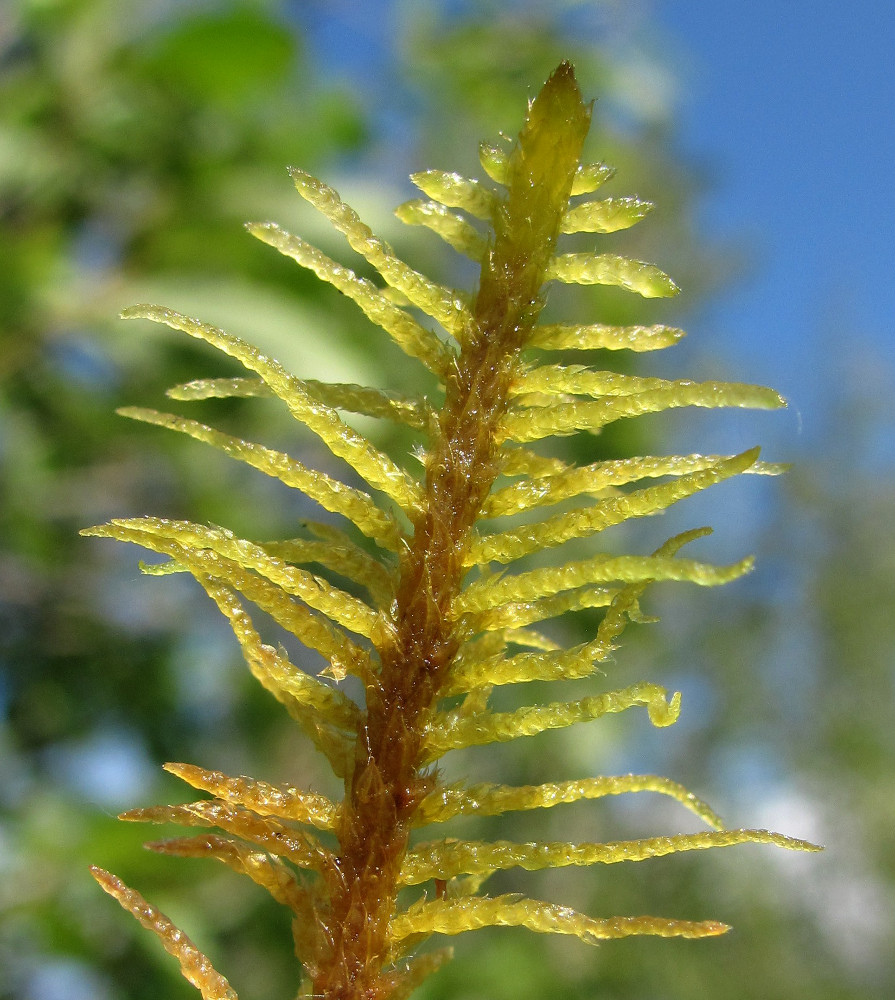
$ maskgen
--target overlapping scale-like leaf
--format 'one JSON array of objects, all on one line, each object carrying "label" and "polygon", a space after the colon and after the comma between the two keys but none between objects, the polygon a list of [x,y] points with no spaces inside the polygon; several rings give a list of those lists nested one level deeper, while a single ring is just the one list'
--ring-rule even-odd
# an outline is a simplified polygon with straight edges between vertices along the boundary
[{"label": "overlapping scale-like leaf", "polygon": [[286,485],[297,489],[329,511],[344,516],[380,545],[391,550],[397,550],[400,544],[401,530],[395,518],[387,512],[376,506],[369,495],[323,473],[308,467],[290,456],[253,442],[248,442],[221,432],[194,420],[145,408],[125,407],[118,411],[121,415],[146,423],[168,428],[209,444],[228,455],[278,479]]},{"label": "overlapping scale-like leaf", "polygon": [[[272,817],[262,817],[249,810],[214,799],[173,806],[159,806],[129,810],[118,817],[126,821],[162,824],[171,823],[185,826],[216,827],[257,845],[272,854],[286,859],[300,868],[321,872],[332,864],[332,856],[313,835],[291,829]],[[157,845],[164,850],[164,842]]]},{"label": "overlapping scale-like leaf", "polygon": [[301,790],[292,786],[274,785],[268,782],[243,776],[231,777],[217,771],[210,771],[195,765],[180,763],[166,763],[163,769],[179,777],[193,787],[210,793],[219,799],[245,808],[260,816],[271,816],[309,824],[319,829],[330,830],[335,826],[338,808],[332,801],[320,794]]},{"label": "overlapping scale-like leaf", "polygon": [[590,584],[616,580],[633,583],[661,580],[685,581],[704,586],[715,586],[737,579],[752,568],[753,560],[750,556],[729,566],[717,566],[696,561],[658,556],[611,556],[602,554],[586,559],[569,562],[562,566],[537,569],[517,574],[473,583],[458,597],[454,611],[458,613],[482,611],[510,602],[536,599]]},{"label": "overlapping scale-like leaf", "polygon": [[620,287],[648,298],[673,296],[679,293],[679,288],[670,277],[654,265],[613,254],[569,253],[557,255],[550,261],[547,278],[567,283],[612,285]]},{"label": "overlapping scale-like leaf", "polygon": [[487,248],[487,240],[477,229],[462,216],[436,201],[413,200],[403,203],[395,211],[396,216],[407,225],[422,225],[432,230],[457,251],[474,260],[480,260]]},{"label": "overlapping scale-like leaf", "polygon": [[224,572],[216,573],[217,556],[227,560],[223,567],[234,566],[245,571],[251,570],[274,584],[285,593],[293,595],[343,627],[370,638],[380,625],[380,615],[367,605],[321,578],[272,556],[261,546],[237,536],[229,530],[160,518],[145,517],[130,519],[115,519],[105,526],[90,529],[91,534],[131,541],[195,567],[196,575],[225,576]]},{"label": "overlapping scale-like leaf", "polygon": [[415,818],[415,825],[420,826],[446,821],[458,815],[494,816],[508,811],[535,810],[579,801],[637,792],[654,792],[674,799],[713,828],[722,829],[723,823],[710,807],[681,785],[659,775],[628,775],[594,777],[539,785],[511,786],[486,783],[470,785],[442,786],[423,801]]},{"label": "overlapping scale-like leaf", "polygon": [[261,543],[261,547],[269,554],[286,562],[300,564],[316,563],[367,589],[375,607],[386,608],[393,598],[395,582],[392,569],[353,543],[338,529],[328,525],[304,521],[304,527],[311,533],[317,535],[317,539],[294,538]]},{"label": "overlapping scale-like leaf", "polygon": [[421,501],[419,486],[409,475],[362,436],[344,423],[334,409],[323,404],[307,393],[300,380],[291,375],[280,365],[255,348],[217,328],[163,307],[140,305],[122,311],[122,318],[129,319],[145,318],[162,323],[208,343],[234,358],[261,377],[276,396],[282,399],[294,416],[322,439],[334,454],[348,462],[369,484],[387,494],[404,510],[410,512],[418,509]]},{"label": "overlapping scale-like leaf", "polygon": [[175,857],[217,860],[239,874],[244,874],[270,893],[278,901],[293,911],[293,929],[298,957],[304,962],[313,961],[325,945],[315,907],[316,895],[313,886],[303,884],[289,866],[267,850],[259,850],[232,838],[210,833],[197,836],[176,838],[147,844],[147,848],[157,853]]},{"label": "overlapping scale-like leaf", "polygon": [[[304,645],[319,652],[329,660],[331,672],[342,676],[351,673],[365,679],[371,676],[375,671],[370,654],[348,638],[344,632],[325,618],[296,601],[289,593],[231,559],[226,559],[205,550],[187,550],[171,544],[164,551],[173,557],[169,563],[148,565],[141,563],[141,569],[148,575],[162,575],[177,571],[189,571],[205,586],[210,579],[229,585],[273,618],[275,622],[301,640]],[[326,690],[317,690],[320,696],[325,698]],[[139,535],[126,540],[139,541]]]},{"label": "overlapping scale-like leaf", "polygon": [[[493,631],[523,628],[529,625],[557,617],[567,612],[608,606],[617,592],[615,588],[586,586],[544,598],[510,602],[474,614],[469,617],[474,630]],[[482,663],[481,668],[487,675],[487,665]]]},{"label": "overlapping scale-like leaf", "polygon": [[571,234],[580,232],[597,233],[610,233],[629,228],[645,217],[654,207],[652,203],[631,197],[621,197],[585,202],[569,209],[563,217],[561,232]]},{"label": "overlapping scale-like leaf", "polygon": [[274,393],[266,383],[259,378],[249,377],[236,377],[232,378],[220,378],[198,379],[169,388],[165,395],[173,399],[188,401],[211,399],[273,397]]},{"label": "overlapping scale-like leaf", "polygon": [[270,893],[274,899],[298,913],[306,913],[309,907],[308,893],[289,866],[268,851],[255,849],[232,838],[211,834],[185,838],[178,838],[146,844],[147,848],[157,853],[186,858],[209,858],[219,861],[237,873],[246,875]]},{"label": "overlapping scale-like leaf", "polygon": [[630,350],[637,353],[663,349],[676,343],[686,334],[680,329],[664,325],[639,325],[619,326],[596,323],[592,324],[548,324],[535,326],[527,346],[547,350]]},{"label": "overlapping scale-like leaf", "polygon": [[457,337],[461,336],[469,321],[470,315],[467,305],[457,291],[439,285],[412,268],[395,255],[389,246],[373,234],[352,209],[344,203],[333,189],[303,171],[293,168],[290,173],[299,193],[331,221],[335,228],[345,235],[351,247],[377,269],[387,283],[407,297],[411,302],[434,318],[450,333]]},{"label": "overlapping scale-like leaf", "polygon": [[417,845],[407,854],[402,872],[402,881],[406,884],[418,884],[434,878],[444,879],[461,874],[486,874],[505,869],[519,867],[526,870],[639,861],[676,853],[751,843],[770,844],[790,849],[817,851],[819,847],[806,841],[765,830],[742,829],[732,830],[724,829],[617,842],[572,844],[564,842],[518,843],[503,841],[467,841],[452,839]]},{"label": "overlapping scale-like leaf", "polygon": [[509,656],[503,653],[477,660],[461,658],[453,667],[443,690],[445,696],[473,691],[485,687],[543,681],[573,680],[593,675],[595,664],[607,658],[614,648],[611,638],[602,638],[599,632],[597,638],[570,648],[528,651]]},{"label": "overlapping scale-like leaf", "polygon": [[352,749],[345,731],[357,732],[357,709],[338,692],[301,671],[271,647],[262,642],[248,615],[231,590],[211,579],[199,578],[201,584],[229,621],[250,669],[259,682],[281,702],[328,761],[337,776],[344,777],[350,773],[352,765]]},{"label": "overlapping scale-like leaf", "polygon": [[385,974],[384,978],[387,982],[389,991],[386,995],[392,1000],[406,1000],[423,981],[453,957],[453,948],[442,948],[404,959]]},{"label": "overlapping scale-like leaf", "polygon": [[[601,162],[578,164],[570,192],[572,197],[593,193],[616,174],[616,168]],[[483,168],[488,176],[497,183],[506,186],[508,179],[508,169],[510,157],[506,148],[489,141],[482,141],[479,146],[479,158]]]},{"label": "overlapping scale-like leaf", "polygon": [[477,218],[485,220],[490,219],[494,209],[495,201],[493,194],[477,180],[466,178],[456,173],[437,170],[425,170],[411,175],[411,180],[423,193],[444,206],[459,208]]},{"label": "overlapping scale-like leaf", "polygon": [[526,448],[506,444],[501,448],[500,457],[500,470],[502,474],[509,477],[516,476],[523,476],[535,479],[548,476],[555,476],[574,468],[561,459],[551,456],[545,456]]},{"label": "overlapping scale-like leaf", "polygon": [[[331,408],[396,422],[418,430],[427,428],[433,415],[424,400],[389,391],[348,383],[328,383],[310,379],[300,379],[300,385],[309,393]],[[258,379],[201,379],[173,387],[165,392],[169,398],[184,400],[199,400],[211,398],[256,397],[273,396],[272,392],[264,382]]]},{"label": "overlapping scale-like leaf", "polygon": [[[513,684],[587,677],[593,673],[597,663],[606,659],[614,649],[614,643],[625,627],[628,620],[643,620],[638,608],[638,600],[648,581],[602,592],[589,588],[531,603],[530,616],[541,615],[556,601],[563,611],[609,604],[593,639],[567,649],[547,641],[528,642],[530,651],[508,657],[504,647],[492,654],[483,650],[479,657],[460,655],[452,668],[445,686],[445,694],[473,691],[494,685]],[[655,554],[664,556],[672,555],[695,534],[685,533],[666,542]],[[478,627],[492,613],[500,614],[507,606],[473,617]],[[503,632],[504,642],[511,640],[513,633]],[[525,610],[526,604],[508,606]],[[574,598],[575,604],[562,598],[566,596]]]},{"label": "overlapping scale-like leaf", "polygon": [[[670,381],[658,378],[645,378],[611,372],[595,371],[582,366],[541,365],[533,368],[517,378],[511,392],[556,395],[574,394],[594,397],[641,396],[650,393],[665,393],[673,391],[700,397],[723,399],[719,405],[759,408],[774,408],[785,406],[785,402],[779,394],[762,386],[714,381],[698,383],[688,380]],[[702,405],[695,402],[687,405]]]},{"label": "overlapping scale-like leaf", "polygon": [[536,523],[477,538],[470,547],[467,562],[472,565],[494,561],[508,563],[527,555],[578,538],[582,538],[633,518],[659,513],[683,498],[690,496],[743,471],[757,460],[759,449],[755,448],[713,467],[681,476],[671,482],[646,488],[621,497],[611,497],[587,507],[563,513]]},{"label": "overlapping scale-like leaf", "polygon": [[402,308],[369,281],[359,277],[350,269],[338,263],[302,239],[287,232],[274,223],[252,223],[247,226],[250,233],[316,274],[355,302],[369,319],[383,329],[406,354],[421,361],[436,374],[442,374],[449,360],[449,351],[438,337],[419,323]]},{"label": "overlapping scale-like leaf", "polygon": [[436,713],[428,727],[424,737],[425,761],[431,762],[450,750],[511,740],[599,718],[603,715],[620,712],[637,705],[647,706],[651,723],[660,727],[674,724],[680,711],[680,694],[676,693],[669,700],[665,689],[655,684],[641,683],[625,689],[583,698],[576,701],[527,706],[511,712],[484,711],[471,716],[459,711]]},{"label": "overlapping scale-like leaf", "polygon": [[[683,476],[702,471],[732,460],[735,456],[693,454],[684,456],[647,456],[598,462],[587,466],[571,466],[552,474],[524,479],[492,492],[483,509],[484,517],[496,517],[521,513],[542,506],[554,504],[586,495],[598,496],[612,488],[643,480],[668,476]],[[741,470],[745,474],[780,475],[786,468],[784,464],[756,461]]]},{"label": "overlapping scale-like leaf", "polygon": [[204,1000],[238,1000],[237,995],[223,976],[216,972],[208,958],[197,948],[186,934],[177,927],[160,911],[149,903],[137,892],[127,886],[114,875],[96,866],[91,866],[91,873],[101,887],[135,917],[140,924],[158,937],[167,952],[178,960],[183,977],[199,990]]},{"label": "overlapping scale-like leaf", "polygon": [[497,183],[506,186],[507,172],[509,158],[506,149],[495,143],[486,140],[479,143],[479,160],[485,172],[489,178]]},{"label": "overlapping scale-like leaf", "polygon": [[[162,533],[145,530],[142,526],[157,519],[136,519],[131,522],[116,522],[84,533],[133,542],[167,555],[191,571],[207,591],[220,595],[224,593],[221,581],[229,583],[299,637],[310,647],[318,650],[345,669],[363,676],[371,670],[369,655],[323,618],[315,616],[291,600],[287,591],[269,583],[242,565],[237,556],[232,559],[208,549],[188,546],[177,541],[176,531],[166,530],[172,522],[162,522]],[[316,713],[331,726],[355,730],[358,714],[356,706],[338,690],[293,667],[267,647],[262,646],[247,617],[237,612],[237,601],[229,616],[239,639],[243,640],[252,654],[249,661],[259,679],[276,696]],[[216,529],[200,529],[211,533]]]},{"label": "overlapping scale-like leaf", "polygon": [[617,420],[680,407],[724,408],[739,407],[773,409],[785,406],[785,402],[776,392],[762,387],[720,382],[682,382],[668,383],[662,388],[588,401],[559,402],[545,407],[516,407],[505,416],[500,433],[504,439],[525,443],[556,435],[570,434],[584,430],[594,432]]},{"label": "overlapping scale-like leaf", "polygon": [[334,409],[356,413],[405,425],[415,430],[426,430],[433,417],[433,413],[423,399],[360,385],[341,383],[327,383],[309,379],[303,381],[304,388],[326,405]]},{"label": "overlapping scale-like leaf", "polygon": [[603,919],[590,918],[565,906],[523,898],[515,894],[496,897],[471,897],[459,899],[443,899],[425,903],[394,918],[390,926],[391,935],[397,942],[410,935],[439,933],[454,935],[488,926],[504,926],[523,927],[539,933],[572,935],[589,944],[635,935],[694,938],[720,935],[730,929],[727,925],[714,921],[697,922],[651,917],[615,917]]},{"label": "overlapping scale-like leaf", "polygon": [[617,174],[616,168],[601,162],[595,163],[581,163],[577,169],[571,189],[571,196],[575,196],[592,193]]}]

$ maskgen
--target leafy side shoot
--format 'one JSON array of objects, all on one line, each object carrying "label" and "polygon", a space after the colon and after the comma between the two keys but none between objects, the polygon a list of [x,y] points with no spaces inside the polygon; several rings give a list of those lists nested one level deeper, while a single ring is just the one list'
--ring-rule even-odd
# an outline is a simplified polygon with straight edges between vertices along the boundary
[{"label": "leafy side shoot", "polygon": [[[382,279],[375,284],[273,223],[251,223],[249,232],[344,294],[439,386],[430,398],[297,376],[237,336],[161,306],[133,306],[123,316],[165,324],[236,359],[249,375],[195,380],[168,392],[175,402],[271,396],[345,464],[344,476],[311,468],[287,453],[224,433],[187,416],[130,406],[122,415],[188,436],[280,481],[341,521],[300,524],[283,539],[254,541],[218,527],[159,517],[122,517],[84,533],[134,543],[168,558],[147,574],[190,573],[228,620],[252,674],[288,711],[342,782],[343,798],[179,763],[165,766],[208,799],[127,812],[123,819],[204,828],[195,834],[149,845],[161,853],[211,858],[254,880],[290,909],[305,995],[335,1000],[401,1000],[451,956],[449,950],[415,953],[426,937],[500,925],[574,936],[588,943],[636,934],[706,938],[728,930],[721,922],[647,916],[587,916],[551,902],[482,891],[492,872],[636,862],[678,852],[751,843],[814,851],[813,845],[762,830],[728,829],[712,809],[675,780],[655,775],[577,776],[528,786],[445,782],[438,765],[451,750],[488,746],[642,707],[655,727],[676,722],[682,697],[648,681],[615,688],[601,675],[628,623],[647,621],[639,601],[656,580],[714,586],[735,580],[752,568],[749,557],[724,567],[678,555],[680,548],[709,531],[699,528],[671,538],[652,553],[570,550],[612,526],[660,513],[686,498],[739,474],[776,475],[783,467],[759,461],[757,447],[735,455],[648,455],[573,465],[527,445],[678,407],[780,407],[782,399],[770,389],[733,383],[669,380],[603,371],[569,361],[571,352],[599,349],[646,352],[672,346],[683,332],[665,325],[541,324],[540,315],[551,282],[611,285],[647,297],[675,296],[678,286],[656,266],[607,251],[597,240],[642,221],[652,206],[636,197],[591,197],[615,171],[582,158],[592,109],[583,102],[571,66],[562,63],[532,102],[515,146],[481,144],[484,181],[434,169],[413,176],[423,195],[396,210],[403,222],[426,227],[481,267],[474,295],[438,284],[405,262],[327,185],[296,167],[290,172],[298,193],[323,215]],[[437,840],[413,844],[412,831],[462,817],[530,811],[643,791],[671,798],[706,824],[708,830],[602,843]],[[207,1000],[231,1000],[235,993],[179,930],[116,877],[96,869],[99,884],[156,934]],[[352,425],[352,413],[400,425],[417,436],[423,468],[394,459]],[[591,685],[585,695],[545,701],[534,694],[503,711],[489,705],[493,687],[575,680]],[[265,639],[252,606],[329,662],[324,672],[311,676]],[[599,621],[586,640],[565,649],[532,626],[587,608]],[[560,240],[565,233],[596,233],[594,252],[565,253]],[[435,891],[415,898],[401,888],[430,883]]]}]

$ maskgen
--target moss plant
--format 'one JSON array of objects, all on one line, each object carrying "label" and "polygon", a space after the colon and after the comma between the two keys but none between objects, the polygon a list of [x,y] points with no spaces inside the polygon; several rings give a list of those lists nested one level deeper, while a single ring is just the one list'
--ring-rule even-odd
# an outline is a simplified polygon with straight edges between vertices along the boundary
[{"label": "moss plant", "polygon": [[[86,533],[133,542],[170,558],[152,573],[190,571],[229,620],[252,673],[287,709],[345,784],[342,800],[181,763],[166,768],[210,796],[189,804],[132,810],[122,818],[218,830],[150,845],[162,853],[215,858],[254,880],[290,909],[306,995],[341,1000],[404,998],[451,954],[448,950],[419,951],[424,939],[498,925],[576,936],[586,943],[635,934],[700,937],[724,933],[721,922],[647,916],[588,916],[549,902],[484,892],[486,878],[500,870],[634,862],[671,853],[754,842],[812,851],[812,845],[762,830],[727,829],[707,806],[671,779],[647,775],[598,777],[523,787],[443,782],[437,763],[450,750],[512,740],[642,706],[656,727],[675,722],[681,698],[648,681],[608,691],[598,666],[609,657],[649,582],[672,579],[711,587],[747,573],[751,560],[720,567],[680,557],[678,551],[707,528],[672,537],[651,555],[577,555],[569,544],[553,562],[520,568],[517,561],[652,513],[736,474],[775,474],[754,449],[735,456],[643,456],[576,467],[528,447],[551,436],[598,430],[614,421],[680,406],[773,408],[784,404],[775,392],[758,386],[636,377],[554,362],[555,352],[595,349],[647,351],[673,345],[682,333],[670,327],[540,324],[548,282],[606,283],[649,297],[676,295],[676,284],[654,266],[610,253],[565,253],[557,250],[561,233],[610,233],[636,224],[651,207],[635,198],[589,198],[613,173],[607,165],[580,162],[590,119],[570,66],[563,63],[532,103],[513,148],[482,144],[480,162],[493,185],[434,170],[412,178],[428,198],[398,208],[402,221],[426,226],[482,265],[477,292],[468,295],[435,283],[399,259],[329,187],[298,169],[291,171],[296,188],[383,277],[379,288],[272,223],[251,224],[250,232],[336,287],[439,381],[438,400],[301,379],[235,336],[165,308],[137,305],[123,315],[162,322],[238,359],[251,377],[195,381],[170,391],[174,399],[274,395],[367,485],[359,489],[259,444],[239,440],[188,418],[131,408],[125,415],[187,434],[281,480],[345,520],[345,529],[312,524],[306,537],[273,542],[249,542],[222,528],[150,517],[115,520]],[[706,823],[705,832],[608,843],[497,842],[412,837],[413,832],[465,814],[492,815],[645,790],[671,796]],[[113,875],[95,868],[97,881],[160,938],[207,1000],[235,996],[227,981],[168,919]],[[342,419],[345,411],[400,422],[418,435],[423,472],[397,464]],[[498,712],[488,706],[493,686],[590,677],[595,687],[588,696]],[[309,676],[261,638],[243,602],[254,605],[330,662],[321,676]],[[568,611],[605,609],[592,638],[562,649],[533,627]],[[365,695],[360,704],[346,696],[341,681],[357,677]],[[332,574],[352,580],[359,598],[335,585]],[[442,327],[439,333],[417,318],[420,310]]]}]

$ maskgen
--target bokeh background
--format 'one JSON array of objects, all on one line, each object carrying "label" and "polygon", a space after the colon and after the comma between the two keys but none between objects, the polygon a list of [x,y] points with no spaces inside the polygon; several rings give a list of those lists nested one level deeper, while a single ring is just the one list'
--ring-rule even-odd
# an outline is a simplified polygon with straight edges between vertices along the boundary
[{"label": "bokeh background", "polygon": [[[584,94],[598,97],[590,153],[620,167],[612,193],[636,193],[658,203],[648,222],[612,245],[665,267],[685,289],[676,303],[641,304],[587,289],[564,304],[577,317],[679,321],[691,336],[666,357],[637,359],[637,372],[765,382],[792,400],[788,412],[646,419],[589,451],[732,450],[763,442],[766,457],[795,463],[786,479],[734,482],[616,540],[640,551],[678,528],[711,522],[718,532],[699,552],[718,561],[756,552],[758,571],[722,592],[657,587],[648,604],[663,622],[635,631],[611,668],[612,686],[644,677],[684,692],[679,725],[657,732],[628,715],[455,766],[456,772],[520,782],[630,771],[667,773],[709,799],[733,825],[764,825],[825,843],[825,855],[804,857],[753,847],[506,883],[598,914],[650,912],[731,922],[736,931],[714,942],[628,940],[593,949],[504,929],[458,939],[456,961],[426,984],[422,998],[605,997],[854,1000],[895,996],[895,784],[893,376],[892,10],[888,4],[547,2],[3,0],[0,10],[0,997],[27,1000],[192,997],[174,962],[92,883],[88,863],[111,867],[183,925],[247,1000],[293,996],[299,983],[285,915],[262,891],[209,863],[157,858],[139,848],[148,832],[114,821],[123,807],[189,798],[158,766],[167,759],[324,787],[319,766],[277,707],[248,678],[228,630],[188,580],[141,578],[135,549],[78,537],[78,528],[118,515],[153,513],[225,524],[255,537],[288,537],[305,507],[199,445],[113,416],[117,405],[162,405],[164,388],[193,377],[231,373],[222,360],[166,330],[115,320],[124,305],[157,300],[249,336],[304,376],[398,387],[413,375],[348,304],[244,233],[243,220],[274,218],[350,262],[340,242],[299,203],[283,168],[293,162],[326,178],[400,251],[441,279],[470,282],[472,276],[425,234],[400,231],[389,210],[411,194],[406,174],[429,166],[475,173],[478,140],[518,129],[525,103],[562,57],[574,61]],[[598,839],[687,830],[688,818],[645,797],[564,808],[537,822],[509,817],[484,832],[519,838]],[[309,436],[257,400],[215,407],[214,420],[322,462]]]}]

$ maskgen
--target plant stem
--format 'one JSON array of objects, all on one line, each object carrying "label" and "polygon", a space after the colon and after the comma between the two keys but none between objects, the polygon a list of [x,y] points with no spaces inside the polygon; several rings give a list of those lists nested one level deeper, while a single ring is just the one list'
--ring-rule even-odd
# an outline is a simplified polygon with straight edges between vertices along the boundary
[{"label": "plant stem", "polygon": [[426,466],[425,503],[401,566],[393,631],[380,652],[381,674],[367,691],[366,723],[360,734],[340,820],[336,872],[331,878],[327,936],[331,947],[313,976],[314,994],[332,1000],[386,1000],[392,981],[382,973],[388,951],[388,925],[395,908],[399,875],[415,811],[435,782],[421,765],[423,731],[462,638],[451,615],[451,603],[460,592],[471,531],[500,469],[497,435],[521,352],[543,305],[542,288],[591,118],[568,63],[558,67],[533,104],[509,164],[508,195],[494,210],[494,240],[483,260],[480,287],[459,354],[445,381],[445,400]]}]

